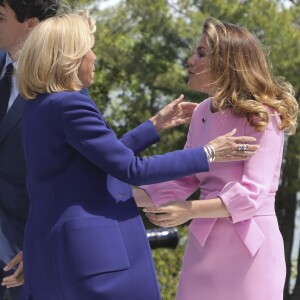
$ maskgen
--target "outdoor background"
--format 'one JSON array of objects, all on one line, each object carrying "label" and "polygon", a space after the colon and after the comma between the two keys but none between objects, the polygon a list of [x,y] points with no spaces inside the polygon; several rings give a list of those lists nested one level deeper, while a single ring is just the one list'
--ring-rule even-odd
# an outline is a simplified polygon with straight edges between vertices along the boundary
[{"label": "outdoor background", "polygon": [[[245,26],[257,36],[265,47],[273,66],[273,73],[284,77],[293,84],[298,100],[300,95],[300,1],[252,0],[213,0],[208,1],[194,0],[121,0],[75,1],[69,0],[69,4],[89,7],[97,20],[96,44],[94,50],[98,58],[95,83],[90,90],[91,96],[116,132],[120,136],[154,114],[162,106],[183,93],[186,99],[197,102],[203,101],[205,95],[193,93],[187,89],[186,61],[199,38],[203,22],[208,16]],[[300,209],[299,200],[297,212],[297,196],[300,190],[300,159],[300,129],[296,135],[287,139],[281,183],[276,202],[276,209],[285,245],[287,268],[287,279],[285,293],[285,300],[300,300],[300,282],[299,229]],[[187,237],[187,226],[180,226],[180,244],[175,250],[165,249],[152,250],[164,300],[174,300],[184,248]],[[155,154],[182,148],[188,128],[185,126],[165,132],[161,138],[161,142],[144,152],[143,155]],[[264,270],[269,273],[274,270]],[[151,226],[145,222],[146,227]]]}]

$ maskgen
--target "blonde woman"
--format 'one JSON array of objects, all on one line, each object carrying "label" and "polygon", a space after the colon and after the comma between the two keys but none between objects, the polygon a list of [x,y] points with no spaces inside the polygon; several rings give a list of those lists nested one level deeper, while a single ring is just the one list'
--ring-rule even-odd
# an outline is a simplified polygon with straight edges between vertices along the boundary
[{"label": "blonde woman", "polygon": [[[185,253],[176,300],[282,300],[285,277],[284,247],[275,212],[274,203],[279,181],[284,141],[284,131],[292,135],[296,129],[298,110],[298,104],[294,97],[292,87],[281,79],[272,77],[266,58],[258,40],[246,28],[209,18],[205,22],[202,34],[195,51],[188,61],[189,87],[194,90],[208,94],[209,98],[198,105],[193,114],[185,148],[190,149],[206,143],[211,139],[233,128],[237,128],[237,134],[255,137],[260,147],[256,155],[246,161],[217,164],[211,161],[209,173],[200,173],[169,182],[141,187],[145,190],[134,191],[138,205],[145,206],[156,205],[161,207],[149,207],[145,209],[150,220],[159,227],[175,226],[193,220],[189,226],[189,238]],[[182,202],[199,187],[201,191],[200,200]],[[241,145],[239,151],[243,151],[248,147]]]},{"label": "blonde woman", "polygon": [[[93,83],[95,55],[91,49],[94,43],[95,22],[87,14],[82,13],[54,17],[39,24],[33,31],[23,47],[19,60],[18,71],[20,94],[28,100],[25,104],[22,135],[27,166],[27,187],[30,199],[30,210],[25,235],[24,259],[25,281],[22,299],[64,300],[88,300],[111,299],[149,300],[160,299],[160,295],[148,241],[133,197],[130,185],[145,184],[182,177],[197,172],[208,170],[207,158],[203,147],[168,153],[164,155],[147,158],[139,158],[134,155],[158,140],[157,131],[165,126],[160,122],[167,118],[160,113],[136,128],[118,140],[91,99],[77,92],[83,88],[88,87]],[[231,137],[231,133],[212,141],[210,145],[214,147],[217,161],[237,159],[245,159],[258,148],[254,145],[248,145],[248,151],[244,153],[237,152],[238,142],[248,142],[256,139],[244,137]],[[168,115],[170,124],[176,123],[183,113],[179,105],[171,105]],[[174,102],[179,104],[181,98]],[[231,155],[227,157],[228,150]]]}]

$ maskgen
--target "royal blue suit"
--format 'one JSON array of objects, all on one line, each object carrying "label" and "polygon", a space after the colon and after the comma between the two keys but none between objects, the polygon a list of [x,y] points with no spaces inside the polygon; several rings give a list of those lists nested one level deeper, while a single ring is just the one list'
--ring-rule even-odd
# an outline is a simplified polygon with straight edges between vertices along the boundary
[{"label": "royal blue suit", "polygon": [[[29,198],[26,189],[25,179],[26,177],[26,168],[22,142],[21,133],[21,128],[23,108],[26,101],[18,94],[11,107],[0,123],[0,282],[2,282],[2,278],[13,272],[3,272],[3,267],[19,252],[23,249],[24,230],[29,208]],[[6,51],[0,51],[0,74],[5,64],[6,56]],[[10,293],[14,300],[18,298],[21,287],[10,288]],[[6,292],[6,288],[0,285],[0,298],[1,300]],[[87,89],[81,91],[83,94],[88,95]]]},{"label": "royal blue suit", "polygon": [[[25,102],[19,95],[9,110],[0,123],[0,283],[3,277],[10,273],[3,273],[3,268],[23,247],[23,238],[25,225],[27,217],[29,202],[28,196],[26,192],[25,182],[26,170],[21,137],[21,124],[23,107]],[[0,74],[5,64],[6,51],[0,51]],[[0,285],[0,300],[6,291],[6,288]],[[11,290],[14,295],[16,300],[19,288],[14,288]]]},{"label": "royal blue suit", "polygon": [[30,211],[25,234],[24,262],[25,268],[25,285],[22,300],[32,299],[37,300],[151,300],[160,299],[160,295],[150,250],[143,224],[132,196],[131,185],[138,185],[164,181],[202,171],[207,171],[208,167],[206,156],[202,148],[185,150],[148,158],[137,158],[136,154],[159,139],[150,120],[144,123],[118,140],[91,99],[75,92],[62,92],[51,94],[43,94],[25,104],[22,135],[27,166],[27,187],[31,202]]}]

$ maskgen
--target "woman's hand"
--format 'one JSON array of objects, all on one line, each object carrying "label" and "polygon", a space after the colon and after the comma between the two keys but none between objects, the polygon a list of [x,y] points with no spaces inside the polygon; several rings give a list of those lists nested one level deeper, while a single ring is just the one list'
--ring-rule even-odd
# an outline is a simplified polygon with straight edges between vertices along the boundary
[{"label": "woman's hand", "polygon": [[16,287],[24,284],[23,262],[23,252],[21,251],[8,263],[4,269],[4,271],[8,271],[12,270],[16,265],[17,267],[17,268],[15,272],[11,275],[3,278],[3,280],[1,284],[2,286],[6,286],[8,288]]},{"label": "woman's hand", "polygon": [[158,207],[148,207],[143,209],[143,210],[150,221],[154,224],[158,226],[165,227],[171,227],[183,224],[193,218],[192,213],[192,201],[180,201],[178,202],[174,202]]},{"label": "woman's hand", "polygon": [[222,136],[220,136],[209,142],[208,144],[214,148],[215,152],[215,162],[221,162],[241,160],[245,160],[254,155],[259,148],[258,145],[251,144],[257,140],[253,137],[245,136],[233,137],[237,129],[233,129],[232,131]]},{"label": "woman's hand", "polygon": [[184,98],[184,95],[180,95],[180,97],[174,100],[163,108],[154,116],[150,120],[156,128],[157,131],[161,131],[167,129],[183,124],[186,124],[190,122],[193,111],[197,105],[197,103],[187,102],[182,102]]},{"label": "woman's hand", "polygon": [[157,207],[148,207],[143,209],[150,221],[154,224],[158,226],[165,227],[171,227],[180,225],[192,219],[197,218],[221,218],[230,217],[231,215],[229,211],[224,204],[220,197],[203,200],[178,201],[170,202],[168,204]]}]

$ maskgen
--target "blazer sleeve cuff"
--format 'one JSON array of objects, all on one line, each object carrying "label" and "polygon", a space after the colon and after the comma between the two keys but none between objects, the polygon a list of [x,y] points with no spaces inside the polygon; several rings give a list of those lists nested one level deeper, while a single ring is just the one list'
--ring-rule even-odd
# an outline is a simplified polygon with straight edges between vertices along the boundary
[{"label": "blazer sleeve cuff", "polygon": [[229,211],[232,216],[228,218],[232,223],[235,223],[249,219],[251,219],[255,214],[257,210],[257,206],[256,201],[252,199],[246,189],[242,187],[239,183],[233,182],[229,182],[231,183],[226,184],[222,191],[218,195],[221,199],[226,207]]}]

